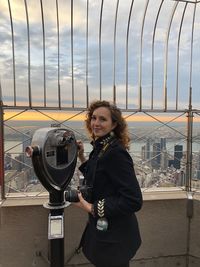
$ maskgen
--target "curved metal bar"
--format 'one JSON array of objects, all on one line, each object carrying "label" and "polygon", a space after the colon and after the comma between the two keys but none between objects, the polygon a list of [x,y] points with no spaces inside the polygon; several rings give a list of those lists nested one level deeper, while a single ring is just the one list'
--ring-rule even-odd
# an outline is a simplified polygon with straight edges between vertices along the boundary
[{"label": "curved metal bar", "polygon": [[13,70],[13,79],[14,93],[13,98],[14,96],[14,106],[16,106],[16,77],[15,62],[15,49],[14,34],[13,24],[12,13],[10,2],[10,0],[8,0],[9,13],[10,19],[11,32],[12,40],[12,54]]},{"label": "curved metal bar", "polygon": [[180,25],[179,30],[178,38],[177,51],[177,58],[176,73],[176,110],[178,110],[178,105],[179,89],[179,65],[180,49],[180,40],[182,29],[183,22],[185,14],[186,9],[187,7],[187,3],[185,3],[185,5],[182,16]]},{"label": "curved metal bar", "polygon": [[101,49],[102,29],[102,18],[103,8],[104,0],[102,0],[101,3],[100,17],[99,32],[99,75],[100,91],[100,101],[102,98],[102,62],[101,58],[102,60]]},{"label": "curved metal bar", "polygon": [[194,25],[196,14],[196,2],[194,6],[193,18],[192,27],[191,42],[191,46],[190,61],[190,76],[189,81],[190,95],[190,99],[189,104],[191,109],[192,105],[192,76],[193,60],[193,47],[194,31]]},{"label": "curved metal bar", "polygon": [[5,198],[5,180],[4,163],[4,137],[3,139],[4,133],[4,113],[2,97],[1,86],[1,80],[0,82],[0,138],[1,136],[0,141],[0,200],[1,200]]},{"label": "curved metal bar", "polygon": [[43,75],[44,83],[43,81],[44,85],[44,107],[46,107],[46,57],[45,42],[45,33],[44,18],[43,5],[42,0],[40,0],[41,11],[42,23],[42,35],[43,39],[42,37],[43,47]]},{"label": "curved metal bar", "polygon": [[175,2],[173,7],[171,15],[169,22],[168,29],[166,36],[165,54],[164,69],[164,86],[163,84],[164,90],[164,111],[168,110],[167,109],[167,76],[168,60],[168,52],[169,36],[170,32],[173,19],[178,3],[179,2]]},{"label": "curved metal bar", "polygon": [[158,20],[160,13],[164,0],[162,0],[159,7],[155,22],[153,33],[152,48],[152,81],[151,96],[151,109],[153,110],[154,105],[153,101],[154,93],[154,54],[155,40],[155,36]]},{"label": "curved metal bar", "polygon": [[117,0],[116,8],[115,17],[114,32],[114,49],[113,47],[114,51],[113,66],[113,102],[116,103],[116,34],[117,22],[118,14],[119,0]]},{"label": "curved metal bar", "polygon": [[31,83],[31,68],[30,51],[30,37],[29,22],[28,9],[27,5],[27,1],[25,0],[24,0],[25,8],[26,17],[27,27],[27,33],[28,49],[28,89],[29,103],[29,107],[32,107],[32,100]]},{"label": "curved metal bar", "polygon": [[142,60],[143,44],[143,36],[144,26],[146,15],[147,10],[149,2],[149,0],[147,0],[144,13],[143,15],[142,26],[141,32],[140,49],[139,66],[139,110],[143,109],[142,108],[142,84],[141,86],[142,78]]},{"label": "curved metal bar", "polygon": [[58,106],[60,110],[61,108],[61,100],[60,85],[60,36],[59,21],[59,13],[58,0],[56,0],[56,10],[57,26],[57,41],[58,45],[57,58],[58,60],[57,65],[58,71],[57,69],[58,74],[57,72],[58,78]]},{"label": "curved metal bar", "polygon": [[88,109],[89,105],[89,93],[88,78],[88,33],[89,29],[88,31],[89,27],[88,25],[89,23],[89,0],[87,0],[87,7],[86,22],[86,106]]},{"label": "curved metal bar", "polygon": [[132,12],[134,0],[132,0],[129,12],[128,23],[127,28],[126,43],[126,97],[125,95],[126,103],[126,109],[128,109],[128,62],[129,64],[128,59],[128,50],[129,38],[129,34],[130,24]]},{"label": "curved metal bar", "polygon": [[74,109],[74,57],[73,59],[74,54],[73,49],[74,51],[73,46],[73,0],[71,0],[71,61],[72,77],[72,106]]},{"label": "curved metal bar", "polygon": [[[191,109],[190,111],[190,106],[189,104],[189,109],[187,115],[188,119],[187,124],[187,141],[186,158],[186,182],[185,180],[186,191],[191,191],[192,172],[192,147],[193,129],[193,113]],[[192,94],[189,94],[189,98],[191,95]]]},{"label": "curved metal bar", "polygon": [[[1,81],[1,77],[0,80],[0,105],[2,103],[3,103],[2,90]],[[4,104],[2,104],[2,105],[3,105]]]}]

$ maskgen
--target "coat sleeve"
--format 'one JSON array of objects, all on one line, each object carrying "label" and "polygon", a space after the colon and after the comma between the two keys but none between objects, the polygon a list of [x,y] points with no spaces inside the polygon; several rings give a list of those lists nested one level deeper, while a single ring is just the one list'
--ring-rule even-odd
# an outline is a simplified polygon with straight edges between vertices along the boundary
[{"label": "coat sleeve", "polygon": [[80,165],[79,169],[83,175],[84,177],[86,173],[87,163],[88,165],[88,160],[86,161]]},{"label": "coat sleeve", "polygon": [[[105,197],[104,204],[104,214],[107,218],[115,216],[127,215],[136,212],[141,209],[143,200],[142,199],[142,195],[140,187],[135,174],[133,163],[132,159],[129,154],[125,149],[117,147],[117,149],[113,149],[105,156],[106,172],[113,185],[115,188],[115,194],[109,197]],[[98,217],[98,200],[94,205],[95,215],[96,213]]]}]

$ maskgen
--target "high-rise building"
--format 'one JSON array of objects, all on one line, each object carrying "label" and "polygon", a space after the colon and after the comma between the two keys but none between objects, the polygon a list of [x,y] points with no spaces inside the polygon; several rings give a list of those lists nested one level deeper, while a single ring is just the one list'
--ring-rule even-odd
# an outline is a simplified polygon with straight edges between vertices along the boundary
[{"label": "high-rise building", "polygon": [[166,149],[166,138],[161,138],[160,141],[161,147],[161,151],[167,150]]},{"label": "high-rise building", "polygon": [[141,156],[142,160],[146,160],[146,146],[145,145],[141,147]]},{"label": "high-rise building", "polygon": [[151,163],[153,168],[158,169],[160,167],[161,159],[161,144],[159,143],[154,143],[153,146],[152,159]]},{"label": "high-rise building", "polygon": [[181,145],[175,145],[174,148],[174,166],[176,169],[180,169],[180,165],[181,159],[183,156],[183,146]]},{"label": "high-rise building", "polygon": [[150,143],[150,139],[148,138],[146,142],[145,150],[146,154],[146,159],[149,160],[151,156],[151,152]]},{"label": "high-rise building", "polygon": [[164,148],[161,152],[161,168],[162,170],[166,170],[168,166],[168,154],[166,150]]},{"label": "high-rise building", "polygon": [[174,167],[174,160],[173,159],[169,159],[168,162],[168,166],[170,167]]}]

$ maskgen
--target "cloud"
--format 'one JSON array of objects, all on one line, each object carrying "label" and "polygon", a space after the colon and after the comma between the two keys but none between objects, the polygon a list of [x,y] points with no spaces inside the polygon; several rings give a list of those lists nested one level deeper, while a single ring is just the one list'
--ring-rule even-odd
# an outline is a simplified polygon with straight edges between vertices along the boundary
[{"label": "cloud", "polygon": [[[58,81],[60,85],[63,104],[72,102],[72,72],[71,21],[71,1],[58,0],[59,16],[59,40],[57,24],[56,0],[42,1],[43,6],[45,33],[45,42],[43,42],[43,33],[40,0],[31,0],[27,1],[29,21],[30,43],[30,55],[28,53],[28,32],[24,1],[20,0],[11,0],[11,6],[14,34],[15,62],[17,94],[17,99],[27,102],[29,85],[28,76],[28,66],[30,57],[30,83],[35,103],[43,103],[44,79],[44,73],[46,77],[47,101],[56,105],[58,98]],[[100,51],[101,55],[102,96],[112,100],[113,96],[114,54],[114,28],[117,0],[113,1],[105,0],[103,7],[101,35],[101,51],[99,50],[100,16],[101,1],[89,1],[88,42],[88,62],[86,62],[86,1],[76,0],[73,4],[73,58],[74,94],[76,103],[86,103],[86,73],[88,77],[89,99],[99,98],[100,80]],[[128,20],[132,0],[120,1],[117,20],[115,65],[115,82],[117,90],[117,98],[121,106],[125,106],[126,99],[126,83],[128,82],[128,95],[131,108],[138,108],[138,97],[139,77],[141,73],[141,83],[143,94],[143,107],[149,107],[151,99],[152,69],[152,61],[153,31],[157,14],[161,1],[150,0],[145,19],[141,52],[141,34],[143,17],[147,1],[134,1],[129,28],[128,59],[128,81],[126,81],[127,64],[126,59]],[[175,3],[174,1],[164,1],[157,24],[154,47],[154,102],[157,107],[163,107],[163,88],[166,40],[169,23]],[[0,64],[0,71],[3,94],[5,101],[9,101],[13,91],[13,63],[11,27],[7,1],[0,1],[0,47],[1,51]],[[180,40],[180,61],[179,70],[180,74],[181,94],[180,98],[182,107],[187,103],[189,78],[191,43],[191,27],[194,5],[188,5]],[[180,25],[185,3],[178,3],[173,19],[170,33],[167,59],[168,67],[167,73],[168,77],[167,84],[169,88],[169,106],[174,106],[176,75],[177,45]],[[193,68],[194,101],[198,102],[197,94],[198,74],[199,66],[197,60],[199,54],[195,52]],[[198,31],[200,25],[198,8],[195,23],[194,47],[197,52],[199,42]],[[142,55],[142,66],[140,69],[140,55]],[[86,63],[88,63],[88,75],[86,72]],[[43,65],[44,61],[45,54],[45,71]],[[45,44],[45,50],[42,49]]]}]

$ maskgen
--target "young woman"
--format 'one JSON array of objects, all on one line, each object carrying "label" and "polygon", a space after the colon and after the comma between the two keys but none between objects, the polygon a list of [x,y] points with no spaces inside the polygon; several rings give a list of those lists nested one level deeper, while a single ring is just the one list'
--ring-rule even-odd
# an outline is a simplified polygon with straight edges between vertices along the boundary
[{"label": "young woman", "polygon": [[122,116],[120,109],[106,101],[96,101],[91,104],[87,112],[86,125],[88,131],[92,139],[93,149],[89,156],[89,160],[85,160],[83,143],[78,141],[79,150],[78,155],[81,162],[80,170],[83,174],[85,178],[85,184],[92,187],[92,192],[90,198],[84,199],[81,193],[78,194],[80,200],[76,205],[89,213],[89,219],[81,240],[82,251],[88,260],[97,267],[128,267],[130,259],[133,257],[140,246],[141,242],[140,234],[135,213],[142,208],[142,194],[137,180],[135,174],[132,159],[127,151],[129,146],[129,138],[126,123]]}]

